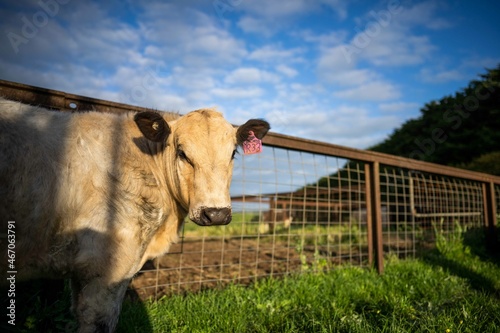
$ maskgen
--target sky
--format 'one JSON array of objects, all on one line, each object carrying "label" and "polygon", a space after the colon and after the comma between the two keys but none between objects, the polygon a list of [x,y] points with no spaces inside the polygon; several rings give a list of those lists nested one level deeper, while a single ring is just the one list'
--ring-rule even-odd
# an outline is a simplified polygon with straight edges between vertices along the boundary
[{"label": "sky", "polygon": [[291,0],[287,1],[243,0],[131,1],[22,0],[13,1],[0,0],[0,79],[8,80],[106,100],[183,113],[196,109],[216,106],[233,124],[241,124],[250,118],[266,118],[270,123],[274,132],[363,149],[380,142],[408,119],[418,117],[421,106],[464,88],[469,81],[500,63],[500,1],[389,1]]}]

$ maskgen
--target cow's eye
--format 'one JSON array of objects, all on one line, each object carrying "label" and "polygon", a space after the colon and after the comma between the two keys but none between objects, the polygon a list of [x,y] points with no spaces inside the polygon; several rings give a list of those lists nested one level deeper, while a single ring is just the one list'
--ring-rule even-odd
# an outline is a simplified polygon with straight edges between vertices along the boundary
[{"label": "cow's eye", "polygon": [[177,154],[178,157],[183,160],[188,161],[189,161],[189,160],[186,155],[184,151],[180,149],[178,149]]},{"label": "cow's eye", "polygon": [[232,160],[234,159],[237,152],[236,148],[235,151],[234,149],[231,157],[231,161]]}]

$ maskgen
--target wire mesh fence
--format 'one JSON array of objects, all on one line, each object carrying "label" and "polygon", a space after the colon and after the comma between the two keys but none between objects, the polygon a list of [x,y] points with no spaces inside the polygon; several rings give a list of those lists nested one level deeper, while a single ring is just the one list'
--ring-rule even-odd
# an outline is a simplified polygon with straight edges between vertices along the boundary
[{"label": "wire mesh fence", "polygon": [[[442,234],[453,233],[455,229],[480,228],[487,230],[487,240],[493,243],[497,240],[495,233],[500,211],[500,177],[381,154],[270,133],[265,139],[266,147],[261,155],[239,156],[236,160],[232,186],[233,220],[230,225],[219,227],[199,227],[190,222],[185,223],[180,242],[171,247],[170,253],[153,261],[147,262],[131,283],[130,290],[142,298],[158,298],[164,295],[215,287],[229,283],[248,283],[263,277],[274,277],[314,270],[326,270],[345,263],[363,266],[374,266],[382,273],[384,255],[389,253],[402,257],[414,257],[419,250],[434,244],[434,227]],[[145,111],[143,108],[105,101],[0,80],[0,95],[24,102],[59,110],[86,109],[108,112]]]},{"label": "wire mesh fence", "polygon": [[494,185],[495,196],[496,200],[495,202],[496,210],[496,217],[497,221],[500,220],[500,185]]},{"label": "wire mesh fence", "polygon": [[386,167],[381,175],[382,206],[386,208],[388,216],[383,222],[383,234],[384,250],[393,252],[401,257],[414,256],[418,249],[431,245],[434,241],[434,234],[436,230],[445,235],[454,231],[457,226],[461,228],[479,228],[484,226],[484,204],[482,183],[410,170],[405,170]]},{"label": "wire mesh fence", "polygon": [[184,228],[182,241],[172,248],[172,252],[146,266],[133,281],[132,286],[141,297],[158,297],[164,294],[202,289],[230,282],[247,283],[266,276],[279,276],[301,271],[329,269],[333,264],[348,263],[359,265],[368,265],[368,243],[366,209],[366,193],[364,165],[339,158],[267,146],[261,155],[239,156],[236,160],[231,191],[233,204],[233,221],[225,227],[203,228],[187,222]]},{"label": "wire mesh fence", "polygon": [[[266,146],[263,154],[237,157],[231,190],[233,203],[233,221],[228,226],[203,228],[187,222],[184,229],[182,241],[173,247],[171,253],[147,264],[130,285],[142,298],[157,298],[167,294],[211,288],[227,283],[248,283],[263,277],[273,277],[314,270],[326,270],[345,263],[363,266],[373,265],[375,228],[370,218],[369,187],[367,183],[367,162],[291,149]],[[458,227],[480,228],[485,226],[483,188],[481,182],[423,172],[384,164],[379,172],[380,188],[381,238],[383,254],[391,253],[401,257],[414,257],[418,250],[434,243],[434,227],[446,234]],[[497,207],[499,196],[497,187]]]}]

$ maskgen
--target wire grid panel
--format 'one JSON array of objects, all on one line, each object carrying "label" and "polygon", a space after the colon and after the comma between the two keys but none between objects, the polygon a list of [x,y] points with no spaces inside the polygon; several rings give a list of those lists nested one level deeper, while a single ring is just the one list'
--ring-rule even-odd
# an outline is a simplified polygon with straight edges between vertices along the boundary
[{"label": "wire grid panel", "polygon": [[482,184],[478,182],[441,176],[432,175],[420,173],[415,174],[410,174],[410,189],[413,200],[411,201],[415,216],[422,219],[423,223],[438,223],[446,230],[452,230],[458,224],[464,227],[484,227],[484,202]]},{"label": "wire grid panel", "polygon": [[411,210],[410,179],[407,170],[388,167],[382,167],[380,174],[380,182],[382,221],[382,239],[385,251],[389,251],[396,254],[401,257],[410,257],[414,256],[421,234],[421,228],[417,223],[414,215]]},{"label": "wire grid panel", "polygon": [[496,205],[496,224],[497,228],[500,228],[500,185],[496,185],[494,186]]},{"label": "wire grid panel", "polygon": [[182,242],[173,246],[169,254],[146,264],[133,281],[131,287],[143,298],[152,297],[157,298],[167,294],[211,288],[228,282],[249,283],[259,278],[280,276],[292,273],[314,270],[323,270],[339,263],[350,263],[365,266],[368,262],[368,238],[366,220],[366,188],[363,164],[338,158],[265,146],[263,154],[255,155],[238,155],[235,162],[231,192],[233,203],[233,220],[228,226],[212,227],[200,227],[188,221],[184,228]]},{"label": "wire grid panel", "polygon": [[482,184],[478,182],[454,178],[401,169],[386,167],[381,174],[381,183],[382,209],[388,215],[383,220],[383,241],[386,249],[403,257],[415,255],[417,247],[432,244],[434,240],[434,234],[435,228],[445,235],[454,231],[458,228],[462,231],[473,228],[482,228],[484,224],[484,208]]}]

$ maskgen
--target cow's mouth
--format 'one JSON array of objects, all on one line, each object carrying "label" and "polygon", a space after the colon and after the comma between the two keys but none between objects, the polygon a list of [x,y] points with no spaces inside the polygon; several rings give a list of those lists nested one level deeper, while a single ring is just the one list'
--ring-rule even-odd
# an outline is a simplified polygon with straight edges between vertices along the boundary
[{"label": "cow's mouth", "polygon": [[231,207],[225,207],[221,208],[215,207],[201,207],[191,213],[190,219],[198,225],[202,226],[225,225],[229,224],[232,219]]}]

